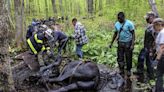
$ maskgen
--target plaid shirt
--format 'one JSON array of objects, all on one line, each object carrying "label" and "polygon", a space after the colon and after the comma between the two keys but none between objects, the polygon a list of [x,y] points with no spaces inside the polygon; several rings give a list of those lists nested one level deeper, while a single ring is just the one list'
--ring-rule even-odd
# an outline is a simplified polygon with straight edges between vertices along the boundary
[{"label": "plaid shirt", "polygon": [[88,37],[87,37],[85,32],[86,30],[83,25],[79,22],[77,22],[75,26],[74,37],[77,45],[78,44],[84,44],[88,43]]}]

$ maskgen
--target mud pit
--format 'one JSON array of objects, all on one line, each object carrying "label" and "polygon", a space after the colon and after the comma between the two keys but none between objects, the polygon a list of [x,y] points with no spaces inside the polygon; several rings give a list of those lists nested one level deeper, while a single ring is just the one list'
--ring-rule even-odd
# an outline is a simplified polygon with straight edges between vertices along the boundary
[{"label": "mud pit", "polygon": [[[48,90],[57,89],[62,86],[56,84],[52,84],[54,85],[46,84],[46,85],[42,83],[41,84],[38,80],[41,78],[35,76],[36,74],[36,72],[32,72],[25,63],[24,64],[22,60],[20,60],[17,66],[13,67],[13,77],[16,90],[16,91],[21,92],[48,92]],[[127,82],[126,85],[127,87],[122,88],[121,91],[118,91],[118,90],[114,88],[112,90],[112,87],[114,87],[111,82],[111,81],[109,74],[117,69],[110,70],[112,69],[110,69],[104,65],[98,65],[100,72],[100,80],[98,88],[99,90],[96,92],[143,92],[145,91],[139,90],[135,90],[134,86],[136,86],[136,81],[130,82],[132,81]],[[92,92],[90,91],[74,91],[77,92]],[[147,91],[145,92],[150,92],[151,91]]]},{"label": "mud pit", "polygon": [[[16,90],[20,92],[47,92],[48,90],[49,89],[53,89],[51,88],[50,87],[49,85],[49,88],[47,89],[47,85],[42,84],[38,82],[38,79],[40,79],[36,77],[32,77],[35,75],[35,72],[32,72],[28,67],[28,66],[22,63],[22,64],[14,68],[13,69],[13,74],[15,85]],[[98,65],[98,66],[100,70],[100,72],[103,72],[100,74],[104,74],[101,77],[101,79],[99,87],[102,87],[98,89],[101,89],[97,92],[119,92],[115,90],[113,90],[111,89],[108,84],[108,80],[106,79],[105,78],[107,73],[111,72],[112,71],[105,66],[103,65]],[[59,85],[55,85],[54,83],[53,88],[54,89],[56,89],[60,87]],[[85,92],[87,91],[79,91],[81,92]],[[88,92],[92,92],[90,91],[89,91]],[[76,90],[75,92],[77,92]]]}]

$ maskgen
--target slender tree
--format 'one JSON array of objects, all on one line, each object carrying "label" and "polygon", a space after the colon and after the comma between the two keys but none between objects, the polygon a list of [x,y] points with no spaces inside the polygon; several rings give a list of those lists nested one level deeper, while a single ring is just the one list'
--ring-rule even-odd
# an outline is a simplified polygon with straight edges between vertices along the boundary
[{"label": "slender tree", "polygon": [[26,12],[29,16],[30,14],[30,9],[29,0],[26,0],[26,11],[28,12]]},{"label": "slender tree", "polygon": [[10,16],[11,8],[11,3],[10,5],[11,1],[9,0],[7,0],[8,6],[8,13]]},{"label": "slender tree", "polygon": [[39,15],[41,13],[40,4],[40,0],[37,0],[38,5],[38,9]]},{"label": "slender tree", "polygon": [[106,0],[106,5],[109,6],[110,2],[110,0]]},{"label": "slender tree", "polygon": [[99,0],[99,15],[102,15],[102,0]]},{"label": "slender tree", "polygon": [[150,5],[153,12],[155,12],[157,17],[159,17],[158,11],[156,5],[155,0],[149,0],[149,5]]},{"label": "slender tree", "polygon": [[23,40],[23,22],[24,8],[24,0],[14,0],[15,12],[16,26],[15,24],[16,28],[15,26],[16,30],[15,39],[17,47],[18,47],[22,48],[23,44],[22,42],[23,42],[22,38]]},{"label": "slender tree", "polygon": [[62,16],[64,16],[63,4],[63,0],[59,0],[59,6],[61,13]]},{"label": "slender tree", "polygon": [[53,9],[54,14],[56,17],[57,13],[56,2],[56,1],[57,0],[51,0]]},{"label": "slender tree", "polygon": [[96,15],[97,8],[97,4],[98,4],[97,0],[94,1],[94,7],[95,13]]},{"label": "slender tree", "polygon": [[93,13],[93,0],[87,0],[88,8],[88,13],[92,15]]},{"label": "slender tree", "polygon": [[12,92],[14,89],[12,77],[12,75],[10,63],[9,50],[8,51],[9,45],[10,41],[11,43],[10,34],[12,32],[8,32],[10,31],[10,22],[8,16],[7,16],[8,14],[6,5],[5,0],[0,0],[0,10],[1,8],[0,15],[0,30],[1,28],[0,33],[0,44],[1,42],[0,47],[0,87],[1,91],[8,92]]},{"label": "slender tree", "polygon": [[47,0],[45,0],[45,8],[46,18],[48,18],[48,5]]}]

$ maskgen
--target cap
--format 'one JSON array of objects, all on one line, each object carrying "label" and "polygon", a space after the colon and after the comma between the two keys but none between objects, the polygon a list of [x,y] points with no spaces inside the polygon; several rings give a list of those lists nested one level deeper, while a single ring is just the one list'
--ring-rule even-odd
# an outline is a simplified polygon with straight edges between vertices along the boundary
[{"label": "cap", "polygon": [[41,25],[41,27],[45,28],[49,28],[45,25]]},{"label": "cap", "polygon": [[47,29],[45,32],[46,35],[44,36],[49,40],[53,39],[52,31],[53,32],[51,29]]},{"label": "cap", "polygon": [[153,24],[158,23],[164,24],[164,20],[161,18],[157,18],[153,20]]},{"label": "cap", "polygon": [[151,16],[156,16],[156,14],[152,11],[149,12],[148,11],[144,17],[146,19],[147,19]]},{"label": "cap", "polygon": [[50,29],[48,29],[44,32],[48,35],[51,36],[52,32],[52,30]]}]

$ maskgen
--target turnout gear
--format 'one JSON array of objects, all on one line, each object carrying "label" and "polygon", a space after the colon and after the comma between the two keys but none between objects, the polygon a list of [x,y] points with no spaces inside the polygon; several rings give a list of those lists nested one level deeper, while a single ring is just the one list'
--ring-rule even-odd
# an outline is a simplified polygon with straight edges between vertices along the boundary
[{"label": "turnout gear", "polygon": [[44,40],[46,39],[43,33],[41,34],[35,34],[31,37],[28,39],[27,38],[27,42],[30,48],[34,55],[35,53],[35,55],[38,54],[38,52],[47,50],[46,49],[46,47],[44,45]]}]

